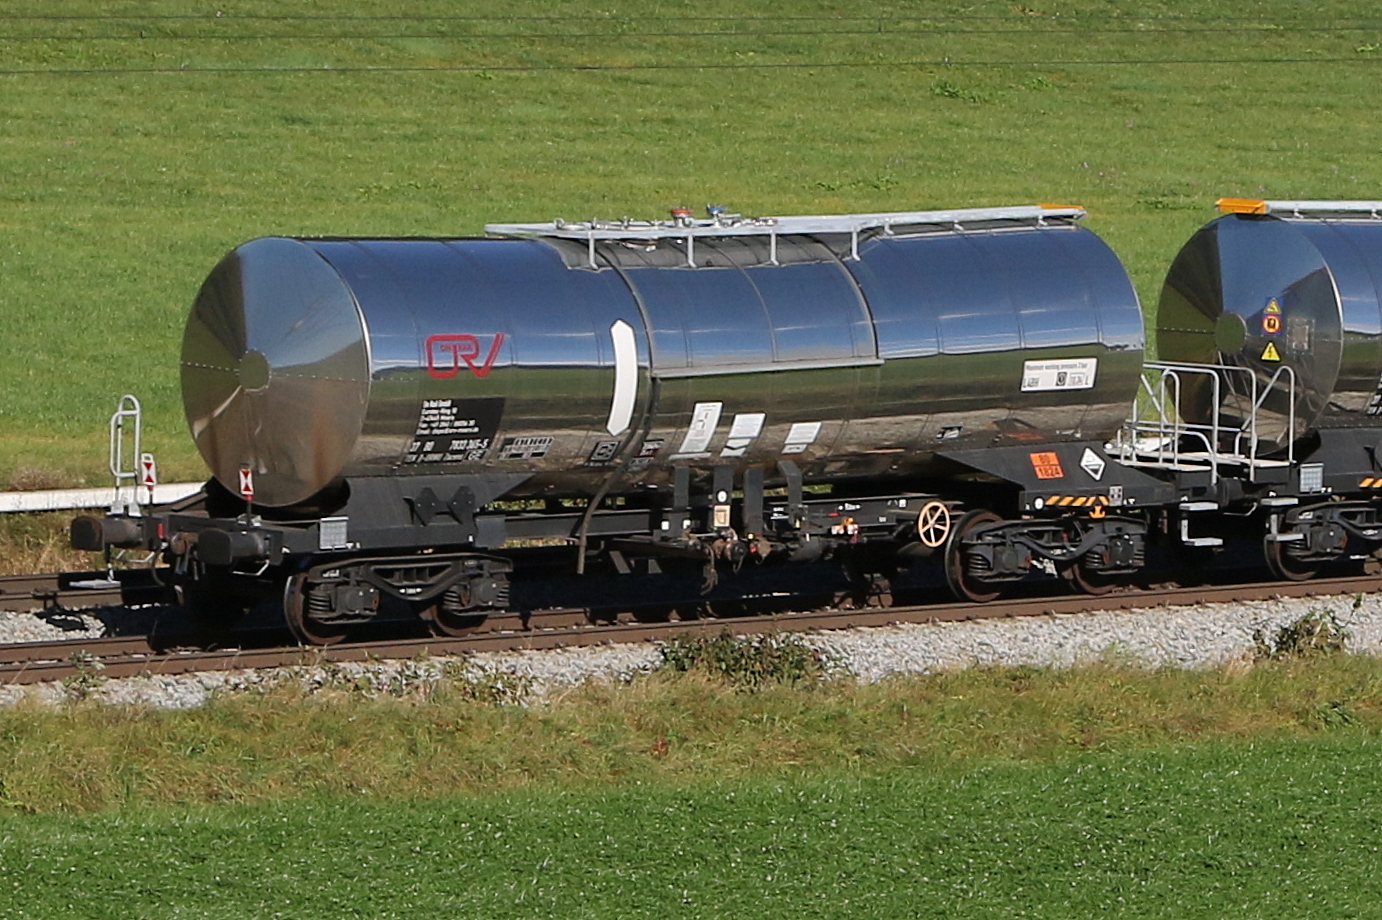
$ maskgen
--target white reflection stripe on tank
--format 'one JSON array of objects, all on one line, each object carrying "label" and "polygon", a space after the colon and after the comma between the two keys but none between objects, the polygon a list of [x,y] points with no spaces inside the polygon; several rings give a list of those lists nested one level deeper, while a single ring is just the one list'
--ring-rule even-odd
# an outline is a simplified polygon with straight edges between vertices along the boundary
[{"label": "white reflection stripe on tank", "polygon": [[633,327],[624,320],[618,320],[609,327],[614,349],[615,377],[613,395],[606,430],[612,435],[620,435],[630,427],[636,399],[638,379],[637,352]]}]

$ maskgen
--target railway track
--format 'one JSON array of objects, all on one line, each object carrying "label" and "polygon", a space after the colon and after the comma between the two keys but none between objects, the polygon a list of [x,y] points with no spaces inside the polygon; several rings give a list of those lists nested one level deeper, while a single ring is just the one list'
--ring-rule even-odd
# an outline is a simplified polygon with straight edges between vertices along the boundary
[{"label": "railway track", "polygon": [[280,645],[203,650],[192,647],[193,636],[138,636],[0,644],[0,684],[30,684],[98,673],[107,678],[334,663],[361,662],[485,651],[537,650],[669,639],[678,635],[731,633],[745,635],[776,631],[799,631],[873,627],[894,624],[1079,613],[1149,607],[1367,593],[1382,589],[1382,577],[1330,577],[1297,583],[1274,582],[1129,591],[1097,597],[1085,596],[1037,597],[985,604],[947,603],[645,622],[586,609],[557,609],[489,618],[483,630],[463,637],[423,637],[306,648]]},{"label": "railway track", "polygon": [[151,603],[160,599],[164,590],[155,580],[156,572],[148,569],[116,570],[113,580],[107,572],[87,572],[0,576],[0,611],[23,612],[35,609],[77,609],[109,605]]}]

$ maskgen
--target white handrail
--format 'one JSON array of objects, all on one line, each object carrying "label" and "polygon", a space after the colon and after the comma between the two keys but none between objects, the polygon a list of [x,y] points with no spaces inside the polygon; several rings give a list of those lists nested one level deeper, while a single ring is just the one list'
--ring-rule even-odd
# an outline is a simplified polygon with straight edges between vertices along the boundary
[{"label": "white handrail", "polygon": [[[1116,445],[1121,460],[1129,465],[1203,469],[1209,471],[1211,483],[1217,483],[1225,466],[1244,467],[1250,481],[1261,466],[1293,462],[1297,431],[1295,401],[1295,371],[1287,365],[1280,366],[1263,385],[1254,369],[1221,364],[1146,362],[1139,397]],[[1284,391],[1287,395],[1285,461],[1269,461],[1262,459],[1259,420],[1269,394]],[[1188,422],[1182,409],[1187,377],[1207,377],[1212,409],[1206,422]],[[1222,412],[1226,385],[1232,393],[1247,398],[1247,417],[1230,421]]]}]

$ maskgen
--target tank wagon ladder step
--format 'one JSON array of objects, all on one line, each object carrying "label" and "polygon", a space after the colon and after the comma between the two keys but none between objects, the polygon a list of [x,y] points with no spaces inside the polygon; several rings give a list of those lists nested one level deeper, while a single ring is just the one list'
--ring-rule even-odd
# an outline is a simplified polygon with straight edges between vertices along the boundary
[{"label": "tank wagon ladder step", "polygon": [[1222,538],[1213,536],[1192,537],[1189,533],[1189,527],[1191,515],[1199,513],[1211,512],[1219,510],[1219,504],[1214,501],[1183,501],[1178,506],[1181,512],[1179,538],[1183,545],[1194,547],[1221,547],[1224,542]]},{"label": "tank wagon ladder step", "polygon": [[[1306,533],[1302,531],[1281,532],[1281,514],[1273,510],[1268,519],[1268,530],[1263,539],[1269,543],[1289,543],[1306,541]],[[1265,507],[1273,509],[1293,506],[1299,504],[1299,499],[1292,497],[1275,497],[1262,500],[1258,503]]]}]

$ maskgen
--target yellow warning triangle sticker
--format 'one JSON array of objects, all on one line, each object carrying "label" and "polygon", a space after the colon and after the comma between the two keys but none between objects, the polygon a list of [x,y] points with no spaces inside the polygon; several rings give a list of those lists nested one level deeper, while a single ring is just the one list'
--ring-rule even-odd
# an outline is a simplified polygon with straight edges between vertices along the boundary
[{"label": "yellow warning triangle sticker", "polygon": [[1277,302],[1274,298],[1270,300],[1265,309],[1265,313],[1270,314],[1280,314],[1281,310]]},{"label": "yellow warning triangle sticker", "polygon": [[1269,342],[1262,353],[1261,360],[1268,361],[1274,361],[1279,362],[1281,359],[1278,351],[1273,343]]}]

